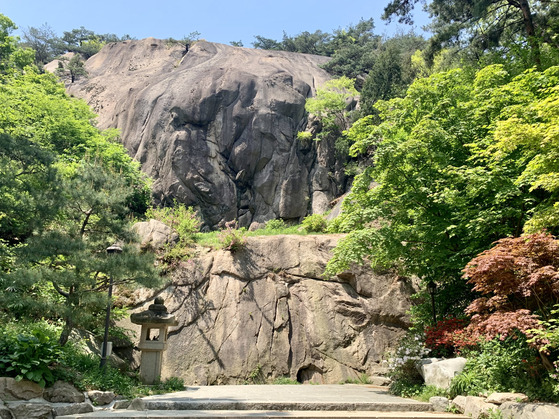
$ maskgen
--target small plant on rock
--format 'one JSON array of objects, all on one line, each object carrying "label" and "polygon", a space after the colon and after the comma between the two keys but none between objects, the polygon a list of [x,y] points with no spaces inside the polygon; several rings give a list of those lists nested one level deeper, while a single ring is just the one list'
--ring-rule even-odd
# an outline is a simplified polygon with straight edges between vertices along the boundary
[{"label": "small plant on rock", "polygon": [[313,214],[308,216],[303,219],[302,224],[304,228],[307,232],[314,232],[321,233],[326,231],[328,226],[326,219],[322,215],[318,214]]},{"label": "small plant on rock", "polygon": [[228,226],[225,230],[221,231],[218,237],[220,243],[220,247],[224,250],[227,250],[233,253],[238,251],[244,248],[246,244],[246,228],[237,229],[232,226]]}]

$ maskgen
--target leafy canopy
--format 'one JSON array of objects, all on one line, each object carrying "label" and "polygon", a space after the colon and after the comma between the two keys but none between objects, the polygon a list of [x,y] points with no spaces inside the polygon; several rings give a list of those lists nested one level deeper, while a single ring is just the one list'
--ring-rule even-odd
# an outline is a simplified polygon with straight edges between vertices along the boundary
[{"label": "leafy canopy", "polygon": [[[94,327],[100,320],[99,313],[107,306],[106,292],[111,277],[119,285],[134,283],[153,285],[158,279],[151,256],[139,252],[132,244],[133,238],[129,230],[128,216],[134,211],[145,212],[149,199],[149,187],[138,166],[116,140],[117,133],[113,130],[101,133],[93,124],[95,117],[85,103],[66,95],[63,87],[52,75],[39,74],[30,67],[24,70],[13,64],[22,55],[13,38],[6,36],[3,43],[9,47],[2,50],[2,62],[9,71],[0,73],[0,99],[3,105],[0,111],[0,261],[0,305],[2,312],[13,318],[65,320],[65,327],[60,340],[63,344],[74,327]],[[108,258],[105,249],[116,242],[125,249],[121,258]],[[0,23],[9,26],[9,20],[0,15]]]},{"label": "leafy canopy", "polygon": [[[535,137],[530,141],[531,146],[505,146],[503,129],[514,124],[512,117],[521,110],[529,119],[531,107],[544,107],[558,85],[557,68],[550,68],[544,72],[527,71],[514,79],[500,64],[484,68],[476,73],[457,69],[416,80],[409,88],[406,96],[375,104],[382,122],[376,126],[371,116],[357,122],[347,133],[353,155],[373,155],[369,165],[355,180],[351,194],[345,201],[342,214],[336,222],[337,230],[350,233],[337,248],[328,268],[330,274],[346,269],[351,262],[370,260],[374,265],[389,266],[396,264],[401,270],[428,280],[439,281],[447,293],[440,310],[457,310],[469,302],[468,291],[460,277],[461,269],[475,256],[501,237],[520,235],[527,222],[549,207],[550,192],[534,180],[530,187],[525,181],[529,167],[552,156],[555,149],[536,146],[544,142],[547,124],[540,129],[534,124]],[[546,167],[553,173],[554,167]]]}]

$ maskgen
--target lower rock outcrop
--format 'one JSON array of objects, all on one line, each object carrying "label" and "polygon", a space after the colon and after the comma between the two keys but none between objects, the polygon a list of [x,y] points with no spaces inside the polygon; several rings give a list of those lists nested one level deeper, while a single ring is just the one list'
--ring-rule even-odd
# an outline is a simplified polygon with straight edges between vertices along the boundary
[{"label": "lower rock outcrop", "polygon": [[[381,368],[381,362],[410,324],[406,314],[414,288],[410,280],[391,273],[376,273],[361,266],[326,281],[321,275],[340,236],[291,236],[249,237],[244,248],[238,252],[208,251],[185,263],[175,272],[172,285],[161,293],[170,312],[176,316],[179,326],[169,332],[168,346],[163,364],[162,379],[172,376],[183,377],[187,384],[227,384],[269,381],[279,377],[286,377],[303,382],[336,383],[363,373],[370,374]],[[150,300],[136,307],[139,312],[151,304]]]}]

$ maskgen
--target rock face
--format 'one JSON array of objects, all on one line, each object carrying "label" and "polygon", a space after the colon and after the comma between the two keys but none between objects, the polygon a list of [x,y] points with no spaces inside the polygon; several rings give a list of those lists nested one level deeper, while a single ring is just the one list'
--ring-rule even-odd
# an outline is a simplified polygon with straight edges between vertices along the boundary
[{"label": "rock face", "polygon": [[139,41],[128,41],[108,45],[85,63],[89,76],[69,86],[69,92],[85,99],[99,115],[99,128],[117,127],[121,130],[123,144],[142,165],[142,170],[154,179],[153,190],[156,201],[171,203],[173,198],[198,208],[208,226],[214,227],[237,218],[241,227],[275,218],[297,219],[311,212],[325,211],[330,201],[345,192],[346,180],[341,166],[335,162],[333,144],[326,142],[304,144],[296,139],[297,132],[305,128],[306,120],[304,106],[306,98],[312,96],[316,88],[330,78],[320,67],[328,58],[287,52],[256,50],[198,41],[187,51],[183,45],[168,45],[163,41],[150,38]]},{"label": "rock face", "polygon": [[[361,373],[373,374],[388,350],[394,349],[398,339],[409,325],[406,314],[414,288],[409,280],[389,273],[379,274],[360,267],[329,280],[322,279],[322,273],[339,236],[293,236],[249,237],[244,249],[232,254],[226,251],[207,252],[176,270],[173,283],[161,294],[170,313],[176,316],[180,326],[170,329],[167,350],[164,357],[162,379],[172,376],[183,377],[187,384],[229,384],[270,380],[286,376],[301,382],[337,383],[348,378],[355,378]],[[134,309],[141,312],[151,303],[151,299]]]}]

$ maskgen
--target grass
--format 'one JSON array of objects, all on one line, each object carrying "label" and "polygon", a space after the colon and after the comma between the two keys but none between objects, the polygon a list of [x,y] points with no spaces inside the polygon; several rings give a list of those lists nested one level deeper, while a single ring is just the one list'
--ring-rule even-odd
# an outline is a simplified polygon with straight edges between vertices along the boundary
[{"label": "grass", "polygon": [[[285,235],[300,235],[302,236],[311,234],[303,228],[301,224],[289,226],[287,225],[281,228],[268,228],[268,227],[252,231],[245,232],[246,237],[266,236]],[[194,234],[194,242],[200,246],[214,248],[212,249],[217,249],[221,247],[221,243],[219,237],[221,231],[212,231],[210,232]],[[316,234],[318,233],[311,233]]]}]

